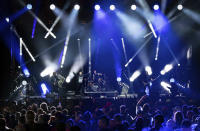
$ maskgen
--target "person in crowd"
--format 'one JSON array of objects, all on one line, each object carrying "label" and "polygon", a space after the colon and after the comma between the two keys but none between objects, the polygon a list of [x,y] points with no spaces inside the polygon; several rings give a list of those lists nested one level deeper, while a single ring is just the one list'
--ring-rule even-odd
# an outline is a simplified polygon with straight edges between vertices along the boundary
[{"label": "person in crowd", "polygon": [[0,118],[0,131],[12,131],[12,129],[9,129],[6,125],[6,120],[4,118]]},{"label": "person in crowd", "polygon": [[98,131],[109,131],[109,127],[108,129],[109,125],[109,118],[106,116],[101,116],[98,121]]},{"label": "person in crowd", "polygon": [[153,125],[151,129],[151,131],[159,131],[163,130],[163,126],[164,118],[162,115],[159,114],[155,116],[154,119]]},{"label": "person in crowd", "polygon": [[37,129],[37,125],[35,121],[35,113],[31,110],[30,110],[26,112],[25,119],[25,127],[26,131],[36,131]]},{"label": "person in crowd", "polygon": [[180,128],[182,123],[183,117],[182,112],[178,111],[174,113],[174,119],[173,117],[174,125],[174,129],[176,129]]}]

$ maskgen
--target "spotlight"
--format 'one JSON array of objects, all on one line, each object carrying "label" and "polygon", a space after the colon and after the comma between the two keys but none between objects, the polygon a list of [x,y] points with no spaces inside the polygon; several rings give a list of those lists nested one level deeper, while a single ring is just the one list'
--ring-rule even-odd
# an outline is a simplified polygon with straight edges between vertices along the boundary
[{"label": "spotlight", "polygon": [[131,8],[132,10],[136,10],[137,6],[135,5],[131,5]]},{"label": "spotlight", "polygon": [[170,80],[170,83],[174,83],[175,81],[174,77],[173,79],[172,77]]},{"label": "spotlight", "polygon": [[164,68],[165,72],[169,72],[173,67],[173,65],[171,64],[167,64]]},{"label": "spotlight", "polygon": [[180,63],[177,65],[180,66]]},{"label": "spotlight", "polygon": [[155,4],[157,5],[154,5],[153,9],[154,7],[154,10],[158,10],[159,9],[159,5]]},{"label": "spotlight", "polygon": [[132,82],[137,78],[140,76],[141,72],[138,70],[134,72],[132,76],[131,76],[129,80],[131,81],[129,82]]},{"label": "spotlight", "polygon": [[117,77],[117,81],[120,82],[121,81],[121,77]]},{"label": "spotlight", "polygon": [[100,5],[95,5],[95,10],[100,10]]},{"label": "spotlight", "polygon": [[151,83],[150,81],[149,86],[152,86],[152,82]]},{"label": "spotlight", "polygon": [[51,10],[55,10],[55,5],[53,4],[51,4],[50,7]]},{"label": "spotlight", "polygon": [[177,7],[178,10],[182,10],[183,8],[183,7],[180,3]]},{"label": "spotlight", "polygon": [[10,20],[7,16],[5,19],[8,24]]},{"label": "spotlight", "polygon": [[55,70],[56,69],[52,66],[50,66],[48,67],[41,72],[40,75],[42,77],[46,77],[44,76],[51,75]]},{"label": "spotlight", "polygon": [[48,89],[46,85],[47,84],[42,83],[41,86],[42,91],[43,95],[47,95],[45,94],[50,91]]},{"label": "spotlight", "polygon": [[31,4],[27,4],[27,9],[31,10],[32,9],[32,5]]},{"label": "spotlight", "polygon": [[80,8],[80,7],[77,3],[74,7],[75,10],[79,10]]},{"label": "spotlight", "polygon": [[165,70],[161,70],[160,74],[163,75],[167,72],[163,71]]},{"label": "spotlight", "polygon": [[115,5],[110,5],[110,10],[113,10],[111,11],[115,10]]},{"label": "spotlight", "polygon": [[30,75],[30,74],[27,68],[23,69],[23,72],[26,77],[29,77]]},{"label": "spotlight", "polygon": [[171,85],[166,82],[162,81],[161,81],[160,85],[167,91],[170,93],[171,93],[169,88],[171,88]]},{"label": "spotlight", "polygon": [[146,66],[145,68],[145,72],[146,71],[148,75],[152,75],[152,70],[150,66]]},{"label": "spotlight", "polygon": [[27,81],[25,80],[23,80],[22,83],[23,86],[26,86],[27,85]]},{"label": "spotlight", "polygon": [[69,82],[71,81],[69,77],[67,77],[66,80],[67,83],[71,83]]}]

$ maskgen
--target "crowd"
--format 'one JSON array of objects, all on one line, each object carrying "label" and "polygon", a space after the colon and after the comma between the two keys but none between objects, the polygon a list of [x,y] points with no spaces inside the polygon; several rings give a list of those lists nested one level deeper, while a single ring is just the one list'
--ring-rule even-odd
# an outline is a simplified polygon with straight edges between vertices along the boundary
[{"label": "crowd", "polygon": [[74,101],[70,100],[55,101],[36,100],[32,100],[28,99],[24,101],[5,102],[1,102],[0,109],[0,131],[200,131],[200,109],[197,104],[195,105],[190,101],[186,99],[182,98],[159,98],[153,99],[149,96],[145,95],[139,98],[115,99],[100,99],[78,100]]}]

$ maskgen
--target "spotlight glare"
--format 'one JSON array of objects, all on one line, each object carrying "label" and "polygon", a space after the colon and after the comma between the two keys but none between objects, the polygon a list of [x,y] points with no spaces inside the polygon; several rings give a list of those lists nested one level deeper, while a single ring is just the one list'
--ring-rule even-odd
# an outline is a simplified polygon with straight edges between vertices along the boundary
[{"label": "spotlight glare", "polygon": [[171,83],[174,83],[175,81],[174,77],[173,79],[172,77],[170,80]]},{"label": "spotlight glare", "polygon": [[10,23],[8,22],[11,20],[7,17],[5,18],[6,22]]},{"label": "spotlight glare", "polygon": [[171,88],[171,85],[166,82],[162,81],[161,81],[160,85],[167,91],[170,93],[171,93],[169,88]]},{"label": "spotlight glare", "polygon": [[51,4],[50,7],[51,10],[55,10],[55,5],[53,4]]},{"label": "spotlight glare", "polygon": [[131,81],[129,82],[132,82],[137,78],[140,76],[141,72],[138,70],[134,72],[132,76],[131,76],[129,80]]},{"label": "spotlight glare", "polygon": [[121,81],[121,77],[117,77],[117,81],[120,82]]},{"label": "spotlight glare", "polygon": [[42,83],[41,86],[42,91],[43,95],[47,95],[45,94],[50,91],[48,89],[46,85],[47,84]]},{"label": "spotlight glare", "polygon": [[55,67],[54,66],[50,66],[48,67],[41,72],[40,75],[42,77],[46,77],[44,76],[50,75],[55,71]]},{"label": "spotlight glare", "polygon": [[75,10],[79,10],[80,8],[80,7],[77,3],[74,7]]},{"label": "spotlight glare", "polygon": [[71,79],[70,81],[70,77],[67,77],[66,80],[67,83],[70,83]]},{"label": "spotlight glare", "polygon": [[183,8],[183,7],[180,3],[177,7],[178,10],[182,10]]},{"label": "spotlight glare", "polygon": [[95,10],[100,10],[100,5],[95,5]]},{"label": "spotlight glare", "polygon": [[154,10],[158,10],[159,9],[159,5],[155,4],[157,5],[154,5],[153,9],[154,7]]},{"label": "spotlight glare", "polygon": [[152,70],[150,66],[146,66],[145,68],[145,72],[146,71],[148,75],[152,75]]},{"label": "spotlight glare", "polygon": [[26,67],[24,70],[23,68],[23,72],[26,77],[29,77],[30,75],[29,71]]},{"label": "spotlight glare", "polygon": [[161,70],[160,74],[163,75],[167,72],[163,71],[165,70]]},{"label": "spotlight glare", "polygon": [[173,67],[173,65],[171,64],[167,64],[164,68],[165,72],[169,72]]},{"label": "spotlight glare", "polygon": [[31,4],[27,4],[27,9],[31,10],[32,9],[32,5]]},{"label": "spotlight glare", "polygon": [[22,83],[23,86],[26,86],[27,85],[27,81],[25,80],[23,80]]},{"label": "spotlight glare", "polygon": [[135,5],[131,5],[131,8],[132,10],[136,10],[137,6]]},{"label": "spotlight glare", "polygon": [[114,11],[115,9],[115,5],[110,5],[110,10]]},{"label": "spotlight glare", "polygon": [[180,66],[180,63],[177,65]]}]

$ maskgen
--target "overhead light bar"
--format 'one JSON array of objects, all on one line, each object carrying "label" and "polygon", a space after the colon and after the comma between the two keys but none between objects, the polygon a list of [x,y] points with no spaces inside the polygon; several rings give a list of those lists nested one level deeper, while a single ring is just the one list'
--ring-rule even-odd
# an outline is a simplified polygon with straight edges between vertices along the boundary
[{"label": "overhead light bar", "polygon": [[150,28],[153,33],[154,37],[157,38],[157,36],[154,29],[152,24],[150,20],[148,20],[148,24]]},{"label": "overhead light bar", "polygon": [[[21,37],[20,40],[20,41],[29,55],[31,57],[32,61],[36,62],[34,61],[37,61],[35,59],[29,50],[26,45],[23,41]],[[21,52],[22,54],[22,51]]]}]

